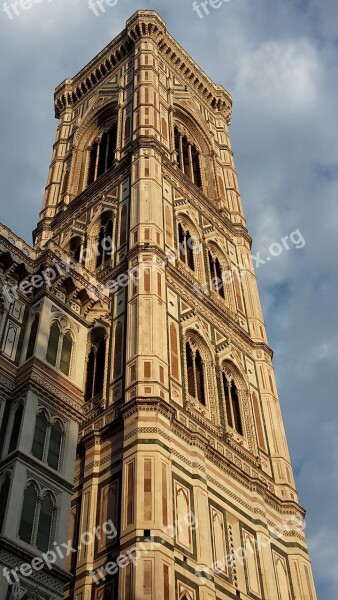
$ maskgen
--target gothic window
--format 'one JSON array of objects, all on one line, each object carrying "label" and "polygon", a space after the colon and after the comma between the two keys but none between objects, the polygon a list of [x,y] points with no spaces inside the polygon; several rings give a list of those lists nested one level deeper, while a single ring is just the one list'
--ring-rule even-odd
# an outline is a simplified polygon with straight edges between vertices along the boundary
[{"label": "gothic window", "polygon": [[111,257],[112,249],[113,241],[112,243],[113,233],[113,223],[112,218],[110,213],[107,213],[101,217],[101,223],[98,240],[98,251],[96,263],[96,268],[100,267],[103,264]]},{"label": "gothic window", "polygon": [[81,237],[79,236],[75,236],[71,238],[69,246],[69,252],[74,261],[79,262],[77,263],[83,262],[83,241]]},{"label": "gothic window", "polygon": [[71,333],[67,331],[63,338],[61,355],[60,364],[60,368],[61,372],[67,376],[69,375],[71,359],[72,349],[73,343]]},{"label": "gothic window", "polygon": [[180,222],[178,225],[179,251],[180,260],[186,264],[191,270],[195,271],[194,252],[194,245],[193,239],[190,234],[189,230],[183,228],[182,224]]},{"label": "gothic window", "polygon": [[73,349],[73,339],[69,330],[63,333],[62,333],[58,323],[55,320],[50,329],[46,358],[47,362],[54,367],[59,369],[64,375],[69,376],[70,372]]},{"label": "gothic window", "polygon": [[37,336],[39,324],[39,319],[40,319],[39,315],[36,315],[31,325],[30,333],[28,341],[27,351],[26,356],[26,360],[27,360],[33,356],[35,349],[35,347]]},{"label": "gothic window", "polygon": [[113,166],[117,144],[117,124],[113,123],[104,130],[99,139],[94,140],[89,152],[88,186],[92,183],[110,168]]},{"label": "gothic window", "polygon": [[44,412],[40,412],[37,416],[33,441],[32,452],[33,455],[40,460],[43,459],[45,444],[48,422],[47,418]]},{"label": "gothic window", "polygon": [[90,400],[98,394],[102,393],[104,385],[106,350],[106,334],[104,330],[100,329],[92,332],[91,339],[91,345],[87,362],[87,373],[85,395],[86,400]]},{"label": "gothic window", "polygon": [[22,510],[18,535],[21,540],[36,547],[42,552],[47,552],[50,546],[51,540],[51,533],[54,528],[54,524],[56,513],[55,504],[51,494],[46,491],[43,496],[39,496],[37,486],[32,482],[27,487],[24,494]]},{"label": "gothic window", "polygon": [[35,514],[37,505],[38,495],[35,485],[32,483],[25,489],[20,525],[19,532],[19,536],[21,540],[27,543],[31,543]]},{"label": "gothic window", "polygon": [[63,442],[64,433],[59,421],[52,422],[48,419],[45,413],[42,411],[37,414],[33,441],[32,450],[32,454],[38,459],[47,463],[53,469],[58,470],[60,461],[61,450]]},{"label": "gothic window", "polygon": [[10,453],[16,450],[18,442],[21,426],[23,414],[23,404],[20,404],[15,413],[9,445],[8,453],[9,452]]},{"label": "gothic window", "polygon": [[0,534],[1,534],[4,522],[10,488],[10,477],[8,473],[7,473],[4,478],[1,484],[0,489]]},{"label": "gothic window", "polygon": [[37,534],[36,544],[39,550],[43,552],[47,552],[49,548],[49,543],[52,524],[54,506],[50,494],[46,493],[41,503],[40,510],[38,529]]},{"label": "gothic window", "polygon": [[46,360],[50,364],[55,367],[57,358],[59,344],[60,338],[60,329],[57,323],[55,321],[51,327],[49,337]]},{"label": "gothic window", "polygon": [[243,435],[243,431],[241,414],[239,394],[236,384],[233,378],[229,376],[222,372],[223,387],[225,399],[227,421],[229,426],[237,431],[241,435]]},{"label": "gothic window", "polygon": [[223,271],[220,263],[218,257],[214,257],[212,253],[208,249],[208,259],[210,276],[211,284],[211,288],[216,292],[225,300],[224,282],[223,277]]},{"label": "gothic window", "polygon": [[63,435],[63,431],[59,423],[55,421],[50,427],[50,438],[47,458],[47,462],[50,467],[57,470],[59,466],[60,457]]},{"label": "gothic window", "polygon": [[205,394],[205,380],[204,365],[199,350],[195,350],[193,351],[189,342],[186,342],[186,361],[187,375],[188,391],[190,396],[198,400],[204,407],[206,403]]},{"label": "gothic window", "polygon": [[174,129],[175,153],[176,151],[177,164],[182,171],[198,188],[202,188],[202,183],[200,161],[200,153],[196,146],[184,135],[180,131],[176,125]]}]

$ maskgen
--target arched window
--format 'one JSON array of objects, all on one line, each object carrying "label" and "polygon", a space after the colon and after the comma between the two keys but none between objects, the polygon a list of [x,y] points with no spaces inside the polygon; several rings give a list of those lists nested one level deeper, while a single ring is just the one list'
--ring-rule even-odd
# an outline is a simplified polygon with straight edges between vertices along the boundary
[{"label": "arched window", "polygon": [[198,188],[202,188],[202,182],[200,160],[200,154],[196,146],[184,135],[180,131],[176,125],[174,131],[175,148],[177,161],[178,166],[183,172]]},{"label": "arched window", "polygon": [[46,439],[46,435],[48,426],[48,421],[46,416],[44,412],[39,412],[36,419],[35,429],[32,448],[32,455],[41,460],[43,459]]},{"label": "arched window", "polygon": [[184,229],[181,223],[178,223],[179,252],[180,260],[186,264],[191,270],[195,270],[194,256],[193,245],[193,239],[188,231],[190,230]]},{"label": "arched window", "polygon": [[54,367],[59,369],[64,375],[69,376],[71,367],[73,350],[73,339],[69,330],[62,334],[59,325],[56,321],[51,325],[47,349],[46,361]]},{"label": "arched window", "polygon": [[52,499],[49,493],[46,493],[41,503],[39,521],[37,533],[36,544],[37,548],[42,552],[47,552],[49,548],[51,530],[52,526],[53,516],[54,507]]},{"label": "arched window", "polygon": [[23,414],[23,404],[20,404],[20,405],[17,409],[14,417],[11,435],[9,444],[9,448],[8,452],[10,453],[16,450],[20,433]]},{"label": "arched window", "polygon": [[31,543],[36,510],[38,497],[37,491],[34,484],[30,483],[26,489],[24,494],[24,498],[21,517],[19,531],[19,536],[21,540],[29,544]]},{"label": "arched window", "polygon": [[87,373],[85,393],[85,399],[88,400],[103,392],[105,373],[106,345],[106,334],[104,330],[100,329],[92,332],[91,339],[92,340],[87,362]]},{"label": "arched window", "polygon": [[222,373],[223,387],[225,399],[227,420],[229,426],[237,431],[241,435],[243,435],[243,431],[241,415],[240,404],[239,396],[237,387],[235,382],[233,378],[229,377],[223,372]]},{"label": "arched window", "polygon": [[47,458],[47,462],[50,467],[57,470],[59,466],[60,456],[62,443],[63,431],[59,423],[57,422],[50,426],[50,437],[48,453]]},{"label": "arched window", "polygon": [[117,123],[112,123],[105,129],[99,139],[94,140],[89,153],[88,186],[109,169],[113,166],[117,144]]},{"label": "arched window", "polygon": [[69,252],[72,258],[78,263],[83,262],[83,241],[81,237],[79,236],[75,236],[71,238],[69,245]]},{"label": "arched window", "polygon": [[6,512],[8,499],[10,488],[10,482],[11,482],[9,474],[6,474],[4,479],[1,485],[0,492],[0,534],[1,534],[3,527]]},{"label": "arched window", "polygon": [[59,422],[50,422],[45,413],[42,411],[37,414],[33,441],[32,450],[33,456],[42,461],[46,462],[53,469],[58,470],[59,466],[62,443],[63,435],[63,430]]},{"label": "arched window", "polygon": [[224,299],[225,299],[224,283],[223,278],[223,271],[220,263],[218,258],[216,257],[208,250],[208,259],[210,275],[211,284],[211,288],[215,291]]},{"label": "arched window", "polygon": [[58,351],[60,336],[60,329],[57,323],[54,322],[51,327],[49,336],[46,359],[48,363],[55,367],[56,365]]},{"label": "arched window", "polygon": [[189,342],[186,342],[186,361],[187,375],[188,389],[189,395],[196,399],[205,406],[206,402],[205,397],[205,383],[204,366],[199,350],[193,351]]},{"label": "arched window", "polygon": [[98,244],[98,251],[96,263],[96,268],[100,267],[103,264],[111,257],[113,244],[113,225],[112,218],[110,213],[106,213],[106,214],[102,216],[100,229],[99,233]]},{"label": "arched window", "polygon": [[61,372],[67,376],[69,375],[71,360],[72,351],[73,343],[71,334],[68,332],[64,335],[63,339],[61,355],[60,364],[60,368]]},{"label": "arched window", "polygon": [[36,315],[32,323],[29,337],[26,356],[26,360],[27,360],[33,356],[35,349],[35,347],[37,336],[39,324],[39,319],[40,319],[39,315]]},{"label": "arched window", "polygon": [[19,536],[22,541],[35,546],[42,552],[48,551],[51,541],[51,534],[53,527],[53,523],[55,511],[54,503],[50,493],[46,492],[43,498],[39,498],[37,489],[32,481],[25,490],[21,516],[19,530]]}]

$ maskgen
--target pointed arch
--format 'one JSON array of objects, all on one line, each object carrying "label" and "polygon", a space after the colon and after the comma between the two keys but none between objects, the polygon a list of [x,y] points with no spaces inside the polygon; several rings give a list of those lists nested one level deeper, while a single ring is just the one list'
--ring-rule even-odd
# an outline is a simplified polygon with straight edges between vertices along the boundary
[{"label": "pointed arch", "polygon": [[48,419],[44,411],[40,411],[36,417],[36,421],[33,442],[32,448],[32,452],[33,456],[41,460],[43,459],[48,426]]},{"label": "pointed arch", "polygon": [[40,320],[40,315],[36,314],[31,324],[30,334],[29,335],[26,356],[26,360],[27,360],[33,356],[35,351],[35,347],[36,343]]},{"label": "pointed arch", "polygon": [[23,417],[23,413],[24,407],[22,401],[17,408],[14,416],[11,434],[8,451],[10,453],[17,449],[18,442],[21,430],[22,421]]},{"label": "pointed arch", "polygon": [[47,349],[46,359],[48,363],[55,367],[56,365],[58,351],[61,332],[58,324],[55,320],[51,326],[50,331]]},{"label": "pointed arch", "polygon": [[37,532],[36,543],[37,548],[42,552],[46,552],[49,550],[51,533],[53,520],[54,504],[51,494],[48,491],[44,496],[41,503],[40,510],[39,520]]},{"label": "pointed arch", "polygon": [[32,537],[35,518],[36,508],[38,500],[38,491],[36,486],[33,482],[29,482],[25,490],[23,502],[20,522],[19,531],[19,536],[21,540],[29,544],[31,543]]}]

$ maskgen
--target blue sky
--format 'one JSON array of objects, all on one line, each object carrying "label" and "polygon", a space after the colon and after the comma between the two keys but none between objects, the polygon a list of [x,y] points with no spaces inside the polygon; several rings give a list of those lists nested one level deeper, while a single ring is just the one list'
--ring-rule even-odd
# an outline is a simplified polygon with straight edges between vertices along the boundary
[{"label": "blue sky", "polygon": [[338,497],[337,375],[338,347],[337,335],[338,175],[337,93],[338,89],[338,6],[336,0],[284,0],[273,3],[267,0],[231,0],[201,19],[192,9],[192,0],[173,0],[169,3],[121,0],[98,18],[88,9],[87,0],[42,0],[11,20],[3,11],[0,0],[1,110],[0,164],[1,180],[0,220],[28,241],[38,219],[57,123],[53,117],[53,92],[57,84],[74,74],[124,28],[125,21],[138,8],[156,9],[167,22],[168,30],[215,81],[224,85],[232,95],[234,103],[231,137],[249,231],[254,239],[254,253],[260,251],[263,258],[268,257],[270,245],[299,229],[306,245],[298,250],[294,245],[258,268],[257,273],[270,344],[275,352],[274,362],[283,414],[301,502],[307,509],[307,530],[319,600],[336,600],[338,587],[337,501]]}]

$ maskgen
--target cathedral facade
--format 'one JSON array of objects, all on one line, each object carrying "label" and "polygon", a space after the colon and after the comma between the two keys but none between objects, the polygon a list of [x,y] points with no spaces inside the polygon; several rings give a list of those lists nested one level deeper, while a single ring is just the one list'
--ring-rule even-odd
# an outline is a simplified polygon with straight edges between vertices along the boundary
[{"label": "cathedral facade", "polygon": [[245,223],[229,136],[232,102],[227,90],[211,81],[167,31],[164,21],[154,11],[138,11],[127,22],[125,30],[72,79],[66,79],[55,91],[55,110],[58,126],[40,219],[31,247],[4,226],[0,226],[0,267],[1,289],[0,336],[0,599],[73,600],[316,600],[304,529],[304,512],[299,504],[289,455],[251,255],[251,240]]}]

